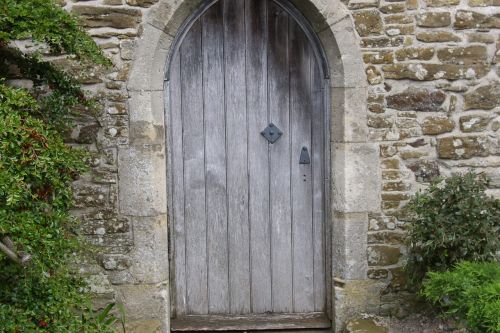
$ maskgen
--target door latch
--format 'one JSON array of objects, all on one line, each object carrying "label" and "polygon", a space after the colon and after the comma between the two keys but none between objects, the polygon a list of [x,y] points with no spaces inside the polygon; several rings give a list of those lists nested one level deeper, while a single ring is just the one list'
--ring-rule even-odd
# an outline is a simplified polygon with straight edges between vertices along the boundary
[{"label": "door latch", "polygon": [[307,147],[303,146],[301,152],[299,162],[299,164],[310,164],[310,155],[309,155]]}]

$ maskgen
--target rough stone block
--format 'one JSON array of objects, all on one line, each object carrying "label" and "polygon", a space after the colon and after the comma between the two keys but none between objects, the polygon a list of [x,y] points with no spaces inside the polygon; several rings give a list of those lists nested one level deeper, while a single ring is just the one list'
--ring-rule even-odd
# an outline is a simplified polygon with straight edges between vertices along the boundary
[{"label": "rough stone block", "polygon": [[428,48],[408,47],[410,48],[405,48],[398,50],[395,52],[396,58],[398,61],[403,61],[412,59],[421,60],[431,60],[434,55],[434,48]]},{"label": "rough stone block", "polygon": [[[330,0],[316,0],[312,2],[311,1],[295,0],[291,0],[291,2],[304,16],[310,23],[314,31],[319,32],[340,21],[349,15],[349,12],[344,4],[339,1],[333,2]],[[364,1],[371,1],[369,0],[361,0]]]},{"label": "rough stone block", "polygon": [[404,244],[406,234],[404,232],[398,231],[383,231],[379,232],[373,232],[368,234],[368,243],[371,244],[383,244],[396,245],[400,245]]},{"label": "rough stone block", "polygon": [[394,55],[392,51],[376,51],[372,52],[367,52],[363,54],[363,60],[365,63],[374,64],[390,64],[394,62]]},{"label": "rough stone block", "polygon": [[384,23],[389,24],[410,24],[414,23],[414,19],[413,16],[404,14],[397,14],[393,15],[386,15],[384,18]]},{"label": "rough stone block", "polygon": [[167,206],[166,191],[166,162],[164,145],[145,145],[141,146],[120,147],[118,151],[119,177],[119,205],[120,211],[123,215],[138,216],[155,216],[166,213]]},{"label": "rough stone block", "polygon": [[351,17],[346,17],[331,26],[331,27],[318,34],[318,36],[324,48],[330,67],[330,85],[333,87],[340,87],[344,88],[353,87],[361,88],[367,86],[366,77],[364,70],[364,66],[361,53],[359,49],[357,37],[354,31]]},{"label": "rough stone block", "polygon": [[417,25],[421,27],[433,28],[444,27],[448,27],[451,23],[451,14],[448,12],[434,12],[428,11],[423,13],[418,14],[416,18],[417,20]]},{"label": "rough stone block", "polygon": [[460,124],[460,128],[462,132],[482,132],[487,130],[488,125],[492,118],[491,116],[477,115],[469,115],[465,116],[461,116],[459,120]]},{"label": "rough stone block", "polygon": [[496,29],[500,28],[500,13],[492,15],[488,15],[472,11],[462,10],[458,10],[455,15],[455,22],[453,26],[456,30],[467,29]]},{"label": "rough stone block", "polygon": [[369,115],[368,118],[368,126],[374,128],[391,128],[393,125],[393,121],[391,116],[387,115]]},{"label": "rough stone block", "polygon": [[382,19],[379,12],[375,10],[368,10],[364,11],[355,12],[353,15],[357,32],[363,37],[371,35],[380,35],[382,32],[383,24]]},{"label": "rough stone block", "polygon": [[489,110],[499,106],[500,104],[500,83],[494,83],[492,84],[485,85],[477,88],[471,92],[465,94],[464,99],[464,110],[477,109],[482,109]]},{"label": "rough stone block", "polygon": [[495,6],[500,6],[500,1],[498,0],[469,0],[468,2],[469,6],[474,7],[478,7]]},{"label": "rough stone block", "polygon": [[437,178],[440,174],[439,165],[437,161],[431,160],[419,160],[407,163],[407,167],[414,173],[416,182],[428,183],[433,180]]},{"label": "rough stone block", "polygon": [[131,217],[134,233],[134,246],[132,250],[129,254],[130,260],[130,273],[135,283],[146,284],[150,284],[159,283],[168,279],[169,258],[168,255],[169,250],[168,241],[168,228],[166,215],[161,215],[157,217]]},{"label": "rough stone block", "polygon": [[165,140],[165,130],[164,113],[170,111],[164,109],[164,91],[133,91],[129,93],[130,97],[128,102],[128,106],[130,111],[130,138],[131,144],[162,144]]},{"label": "rough stone block", "polygon": [[368,263],[371,266],[385,266],[397,264],[402,256],[401,251],[399,247],[380,245],[374,245],[368,247],[367,253]]},{"label": "rough stone block", "polygon": [[[163,284],[147,285],[125,285],[115,286],[117,301],[124,304],[126,312],[126,318],[129,326],[136,333],[151,332],[138,330],[138,328],[151,327],[155,329],[159,329],[158,332],[166,332],[169,319],[168,309],[169,311],[168,285],[164,282]],[[144,323],[153,323],[153,326],[147,325]]]},{"label": "rough stone block", "polygon": [[130,8],[116,7],[100,7],[89,5],[76,5],[72,7],[72,12],[80,16],[83,26],[91,28],[108,27],[120,29],[131,28],[136,28],[141,21],[142,14],[140,10]]},{"label": "rough stone block", "polygon": [[183,22],[202,5],[202,0],[186,0],[182,1],[161,1],[159,5],[149,12],[150,14],[147,19],[147,22],[153,26],[171,36],[176,36],[177,33]]},{"label": "rough stone block", "polygon": [[129,91],[162,91],[164,87],[165,67],[172,42],[174,38],[161,30],[148,24],[144,26],[144,32],[137,41],[137,45],[133,63],[129,75],[129,79],[127,83],[127,87]]},{"label": "rough stone block", "polygon": [[371,65],[372,66],[368,66],[365,71],[366,72],[367,80],[371,85],[375,85],[379,84],[383,82],[383,78],[380,72],[375,66]]},{"label": "rough stone block", "polygon": [[378,7],[380,2],[380,0],[351,0],[350,2],[349,0],[348,7],[350,9],[362,9],[372,7]]},{"label": "rough stone block", "polygon": [[330,139],[335,142],[365,142],[367,138],[366,105],[366,90],[358,88],[331,88],[331,137]]},{"label": "rough stone block", "polygon": [[438,59],[444,63],[467,64],[473,64],[485,62],[487,60],[488,56],[486,47],[481,45],[472,45],[474,46],[451,48],[443,48],[438,50],[437,55]]},{"label": "rough stone block", "polygon": [[126,0],[126,3],[129,5],[134,6],[145,7],[145,8],[149,7],[159,1],[157,0]]},{"label": "rough stone block", "polygon": [[379,157],[379,149],[377,143],[332,143],[332,168],[333,172],[332,177],[333,184],[332,193],[333,210],[344,212],[359,212],[378,211],[380,208],[380,182]]},{"label": "rough stone block", "polygon": [[494,168],[494,169],[486,171],[485,173],[487,177],[488,177],[490,181],[489,186],[490,188],[499,189],[500,187],[500,168]]},{"label": "rough stone block", "polygon": [[416,34],[416,39],[423,42],[433,43],[438,42],[436,43],[443,42],[460,42],[461,38],[455,34],[454,34],[450,32],[443,31],[439,31],[437,32],[421,32]]},{"label": "rough stone block", "polygon": [[403,45],[404,41],[404,37],[398,36],[394,37],[381,37],[367,38],[363,38],[360,44],[362,48],[378,48],[391,47],[395,47]]},{"label": "rough stone block", "polygon": [[399,13],[405,12],[406,8],[406,4],[404,3],[390,3],[379,7],[379,9],[382,13],[386,14],[390,14]]},{"label": "rough stone block", "polygon": [[406,90],[400,93],[393,94],[386,97],[387,106],[393,109],[405,111],[440,111],[441,107],[447,97],[442,91],[424,88],[407,88]]},{"label": "rough stone block", "polygon": [[438,156],[443,159],[466,159],[474,157],[483,157],[489,155],[489,141],[487,138],[479,136],[471,136],[457,137],[454,136],[437,139],[437,148]]},{"label": "rough stone block", "polygon": [[334,212],[333,217],[332,256],[334,277],[346,280],[362,279],[366,278],[367,268],[366,254],[368,223],[368,213],[348,213]]},{"label": "rough stone block", "polygon": [[400,64],[384,65],[382,68],[385,78],[396,79],[408,79],[420,81],[428,81],[440,79],[456,80],[463,79],[476,79],[481,78],[489,72],[490,68],[488,65],[468,65],[446,64],[431,64],[427,63],[409,64]]},{"label": "rough stone block", "polygon": [[380,290],[386,287],[386,282],[365,279],[367,280],[355,280],[347,282],[341,286],[335,286],[334,289],[335,304],[334,315],[333,321],[334,321],[335,332],[344,332],[346,322],[350,319],[362,313],[372,313],[377,312],[380,305]]},{"label": "rough stone block", "polygon": [[444,7],[455,6],[459,4],[460,2],[460,0],[425,0],[427,7]]},{"label": "rough stone block", "polygon": [[413,35],[415,31],[415,27],[412,25],[387,25],[384,29],[385,33],[389,36],[406,35]]},{"label": "rough stone block", "polygon": [[455,124],[452,119],[442,116],[431,116],[433,117],[428,117],[423,120],[422,124],[422,128],[423,134],[430,135],[436,135],[448,132],[450,132],[455,128]]}]

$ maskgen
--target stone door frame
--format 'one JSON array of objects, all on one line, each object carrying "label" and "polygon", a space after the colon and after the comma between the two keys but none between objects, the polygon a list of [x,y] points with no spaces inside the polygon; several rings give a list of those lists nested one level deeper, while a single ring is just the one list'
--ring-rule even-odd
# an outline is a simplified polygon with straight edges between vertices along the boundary
[{"label": "stone door frame", "polygon": [[[289,0],[309,22],[323,49],[329,73],[329,88],[326,94],[328,98],[330,125],[330,156],[324,156],[330,160],[330,180],[329,196],[331,201],[329,219],[331,233],[332,303],[331,315],[333,331],[339,331],[341,322],[368,296],[368,287],[360,292],[357,286],[365,286],[367,282],[367,262],[366,257],[368,222],[368,213],[380,211],[379,153],[377,144],[368,142],[366,119],[367,84],[359,43],[351,16],[340,0]],[[168,203],[167,188],[168,181],[167,163],[168,149],[165,138],[167,128],[165,124],[166,100],[164,84],[167,60],[175,48],[175,41],[188,17],[209,0],[161,0],[145,14],[142,36],[137,42],[127,87],[129,96],[129,143],[118,147],[118,171],[119,213],[130,220],[133,232],[134,246],[131,255],[134,264],[129,268],[136,284],[122,290],[122,298],[133,306],[147,308],[152,299],[162,325],[162,332],[169,332],[169,287]],[[129,316],[129,320],[142,320],[134,317]],[[142,296],[132,300],[134,294]]]}]

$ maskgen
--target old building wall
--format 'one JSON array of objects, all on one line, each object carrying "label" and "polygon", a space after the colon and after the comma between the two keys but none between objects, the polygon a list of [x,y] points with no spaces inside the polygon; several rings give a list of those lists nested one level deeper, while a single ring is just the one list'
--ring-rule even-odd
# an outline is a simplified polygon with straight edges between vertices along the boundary
[{"label": "old building wall", "polygon": [[[344,90],[332,89],[332,111],[344,109],[343,119],[332,124],[332,155],[341,156],[331,164],[345,178],[333,180],[340,184],[352,172],[355,177],[363,176],[364,169],[352,171],[356,166],[367,166],[368,177],[377,177],[375,191],[364,192],[362,188],[349,187],[341,192],[345,202],[332,204],[334,228],[339,229],[333,241],[333,255],[342,258],[334,268],[334,276],[337,324],[356,311],[402,315],[413,296],[406,291],[403,270],[405,249],[401,242],[407,225],[401,209],[412,194],[438,175],[446,175],[473,167],[488,174],[492,178],[491,193],[500,197],[500,89],[498,60],[500,55],[500,2],[493,0],[349,0],[312,0],[322,20],[307,15],[323,43],[325,31],[332,31],[339,43],[351,43],[349,50],[360,52],[363,63],[354,61],[349,68],[360,67],[365,73],[352,70],[342,73],[342,85],[332,76],[332,87],[339,85]],[[155,100],[162,101],[163,86],[144,89],[152,78],[133,67],[137,61],[146,61],[155,73],[162,77],[168,49],[176,31],[168,25],[179,26],[197,2],[180,9],[185,14],[178,16],[181,0],[104,0],[76,1],[66,0],[63,4],[67,10],[81,16],[82,23],[116,65],[112,69],[74,68],[85,87],[99,97],[103,111],[80,120],[71,135],[71,143],[88,147],[94,154],[92,172],[75,182],[76,215],[82,218],[85,233],[101,250],[98,262],[83,266],[81,271],[89,274],[101,301],[117,299],[126,303],[132,332],[166,331],[168,327],[168,259],[166,198],[163,191],[167,187],[161,174],[165,158],[163,118],[147,114],[151,108],[162,109],[162,105],[153,105]],[[151,45],[151,50],[145,47],[154,34],[164,34],[163,45]],[[368,212],[357,211],[356,204],[360,200],[375,202]],[[350,51],[343,51],[338,61],[347,63],[356,57]],[[378,151],[379,159],[361,159],[373,146]],[[292,1],[304,12],[310,10],[309,0]],[[119,168],[141,171],[119,178]],[[165,59],[152,59],[156,54],[165,54]],[[151,202],[147,207],[133,202]],[[164,48],[166,52],[156,52],[154,48]],[[324,45],[327,53],[334,47]],[[330,63],[334,73],[336,64]]]}]

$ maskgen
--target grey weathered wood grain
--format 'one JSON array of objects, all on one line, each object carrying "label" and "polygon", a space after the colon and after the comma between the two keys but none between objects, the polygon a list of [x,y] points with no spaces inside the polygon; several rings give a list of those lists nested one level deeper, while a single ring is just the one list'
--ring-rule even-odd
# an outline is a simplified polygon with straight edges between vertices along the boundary
[{"label": "grey weathered wood grain", "polygon": [[173,320],[171,329],[174,331],[237,331],[260,330],[272,330],[295,329],[307,328],[312,329],[330,328],[330,322],[326,315],[320,312],[313,312],[311,313],[289,314],[267,314],[240,316],[188,316],[179,320]]},{"label": "grey weathered wood grain", "polygon": [[[291,16],[272,0],[221,0],[208,9],[191,28],[184,38],[171,66],[170,88],[170,160],[172,184],[173,250],[174,317],[173,328],[181,330],[230,329],[234,330],[326,327],[331,325],[324,315],[321,325],[307,316],[325,312],[328,292],[325,285],[329,270],[325,252],[329,243],[326,238],[325,173],[325,142],[324,83],[307,37]],[[282,137],[271,145],[259,134],[270,122],[275,123],[283,132]],[[302,146],[307,147],[312,164],[300,165],[299,159]]]},{"label": "grey weathered wood grain", "polygon": [[267,8],[267,0],[246,1],[245,13],[247,50],[246,55],[246,83],[248,122],[248,162],[249,184],[249,205],[251,276],[251,299],[252,313],[264,313],[272,310],[271,289],[271,254],[269,214],[269,171],[268,142],[259,134],[267,125],[268,118],[267,95],[267,22],[266,16]]},{"label": "grey weathered wood grain", "polygon": [[325,141],[324,129],[325,125],[325,116],[323,100],[323,81],[321,77],[319,67],[314,58],[311,56],[311,94],[312,126],[312,148],[311,152],[312,174],[312,197],[313,223],[314,283],[314,305],[315,311],[326,311],[326,301],[325,260],[325,240],[324,219],[325,203],[324,192],[324,169],[325,165],[324,161]]},{"label": "grey weathered wood grain", "polygon": [[181,46],[181,77],[182,99],[183,137],[184,171],[184,183],[185,201],[184,205],[186,241],[186,275],[187,305],[189,313],[200,314],[208,314],[206,246],[205,182],[204,149],[203,103],[202,58],[201,24],[198,20],[192,27]]},{"label": "grey weathered wood grain", "polygon": [[250,313],[250,270],[248,208],[248,143],[246,102],[245,45],[245,30],[244,1],[224,0],[224,41],[225,75],[226,131],[227,159],[227,179],[229,258],[229,277],[230,313]]},{"label": "grey weathered wood grain", "polygon": [[175,309],[176,315],[181,315],[186,314],[186,307],[185,244],[184,197],[183,171],[184,167],[183,156],[182,127],[182,112],[181,89],[180,66],[180,57],[178,52],[173,60],[169,86],[170,90],[170,104],[171,116],[170,137],[172,138],[170,148],[171,154],[172,194],[174,226],[173,232],[174,260],[175,264],[173,269],[175,280],[175,296]]},{"label": "grey weathered wood grain", "polygon": [[292,227],[293,287],[294,312],[305,312],[314,310],[313,248],[312,197],[312,164],[299,164],[301,149],[306,146],[309,154],[312,150],[311,143],[311,125],[312,117],[310,67],[310,60],[312,54],[306,37],[297,23],[293,21],[289,25],[289,53],[293,55],[290,59],[290,106],[291,128],[291,154],[292,158],[291,167]]},{"label": "grey weathered wood grain", "polygon": [[207,237],[208,281],[208,307],[209,313],[226,313],[229,309],[229,301],[227,221],[226,186],[226,159],[224,93],[224,55],[223,40],[224,34],[222,17],[223,13],[222,3],[218,2],[211,7],[202,18],[203,68],[203,87],[205,142],[206,207]]},{"label": "grey weathered wood grain", "polygon": [[271,244],[272,282],[274,287],[272,291],[273,303],[273,312],[293,312],[292,295],[292,266],[291,220],[290,183],[290,133],[289,100],[288,27],[289,22],[288,14],[272,1],[268,3],[268,51],[267,55],[268,63],[268,94],[270,121],[277,125],[283,133],[280,139],[270,146],[270,188],[271,218]]}]

